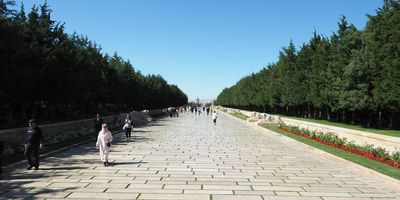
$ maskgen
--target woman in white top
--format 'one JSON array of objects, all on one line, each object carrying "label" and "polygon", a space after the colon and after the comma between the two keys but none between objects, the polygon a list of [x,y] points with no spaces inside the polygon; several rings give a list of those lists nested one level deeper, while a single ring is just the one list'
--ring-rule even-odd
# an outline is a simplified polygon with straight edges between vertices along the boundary
[{"label": "woman in white top", "polygon": [[214,125],[216,125],[217,115],[216,111],[213,111],[212,116],[212,120],[213,118]]},{"label": "woman in white top", "polygon": [[108,129],[107,123],[102,125],[102,130],[99,132],[96,144],[96,148],[98,148],[100,153],[100,158],[104,165],[104,166],[108,166],[108,155],[110,150],[111,144],[111,142],[113,139],[111,132]]}]

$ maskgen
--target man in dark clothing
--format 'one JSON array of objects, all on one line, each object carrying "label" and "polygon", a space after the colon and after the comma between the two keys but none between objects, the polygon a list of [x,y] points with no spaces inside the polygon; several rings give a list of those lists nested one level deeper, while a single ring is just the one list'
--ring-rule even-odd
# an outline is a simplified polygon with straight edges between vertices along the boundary
[{"label": "man in dark clothing", "polygon": [[103,120],[100,116],[100,114],[97,114],[95,120],[94,119],[95,125],[95,129],[94,136],[96,140],[98,136],[98,134],[102,128]]},{"label": "man in dark clothing", "polygon": [[2,170],[2,160],[4,148],[4,140],[3,142],[0,138],[0,176],[1,178]]},{"label": "man in dark clothing", "polygon": [[[31,167],[35,167],[35,170],[39,169],[39,150],[43,148],[43,137],[41,129],[37,127],[36,123],[34,119],[30,119],[32,120],[29,120],[29,127],[27,130],[27,135],[25,143],[25,150],[24,154],[26,159],[27,159],[29,166],[26,168],[29,170],[33,168]],[[33,156],[33,161],[32,159]]]}]

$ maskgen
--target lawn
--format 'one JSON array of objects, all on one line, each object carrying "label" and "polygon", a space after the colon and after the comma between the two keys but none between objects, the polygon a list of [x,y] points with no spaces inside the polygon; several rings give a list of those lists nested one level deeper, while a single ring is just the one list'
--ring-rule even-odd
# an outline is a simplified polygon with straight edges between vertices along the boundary
[{"label": "lawn", "polygon": [[230,114],[232,115],[243,120],[247,120],[249,117],[241,113],[237,112]]},{"label": "lawn", "polygon": [[266,125],[262,127],[291,138],[308,145],[326,152],[342,158],[363,166],[381,173],[396,179],[400,180],[400,169],[392,167],[382,163],[354,154],[335,148],[316,142],[312,140],[308,139],[286,132],[282,130],[278,129],[278,127],[273,125]]}]

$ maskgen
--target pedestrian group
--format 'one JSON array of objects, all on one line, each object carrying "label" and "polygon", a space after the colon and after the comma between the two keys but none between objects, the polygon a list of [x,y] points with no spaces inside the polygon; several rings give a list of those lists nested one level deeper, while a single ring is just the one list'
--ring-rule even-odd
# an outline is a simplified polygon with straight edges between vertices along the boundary
[{"label": "pedestrian group", "polygon": [[[43,137],[42,130],[37,125],[35,119],[30,119],[28,122],[28,127],[26,135],[24,155],[28,163],[27,170],[32,170],[30,169],[38,170],[40,165],[39,154],[40,150],[44,148],[43,141]],[[96,147],[99,151],[100,159],[105,167],[109,165],[108,157],[111,147],[111,142],[113,141],[113,137],[111,132],[107,124],[102,122],[103,120],[98,113],[94,121],[95,126],[94,137],[97,139],[96,143]],[[126,139],[128,142],[131,137],[131,133],[133,126],[133,121],[128,113],[124,121],[123,131],[125,131]],[[184,112],[189,111],[201,114],[201,108],[188,106],[188,107],[175,110],[175,112]],[[0,177],[2,173],[2,162],[4,147],[4,141],[0,140]],[[218,116],[215,110],[210,112],[210,107],[204,108],[203,106],[203,111],[207,111],[207,115],[212,112],[212,119],[215,126]]]}]

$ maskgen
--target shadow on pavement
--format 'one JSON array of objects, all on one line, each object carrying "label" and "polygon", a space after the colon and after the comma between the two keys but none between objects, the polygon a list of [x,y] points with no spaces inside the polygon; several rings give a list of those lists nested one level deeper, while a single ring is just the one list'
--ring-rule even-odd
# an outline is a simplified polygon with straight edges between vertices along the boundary
[{"label": "shadow on pavement", "polygon": [[0,179],[0,198],[11,199],[17,198],[20,199],[34,199],[34,196],[40,194],[63,192],[65,189],[50,189],[45,187],[50,184],[52,183],[44,181],[45,179],[56,178],[59,176],[51,173],[47,175],[39,172],[40,170],[36,171],[32,171],[32,174],[27,174],[31,172],[27,170],[24,170],[20,172],[15,174],[8,174]]},{"label": "shadow on pavement", "polygon": [[134,142],[138,142],[149,141],[153,141],[155,140],[147,137],[139,136],[132,136],[132,139],[130,139]]},{"label": "shadow on pavement", "polygon": [[132,133],[143,133],[152,132],[154,131],[140,130],[133,130]]},{"label": "shadow on pavement", "polygon": [[87,167],[50,167],[46,168],[40,168],[40,170],[55,170],[53,171],[62,170],[76,170],[83,169],[87,169]]},{"label": "shadow on pavement", "polygon": [[149,162],[113,162],[109,163],[109,166],[122,165],[133,165],[142,164],[146,164]]}]

